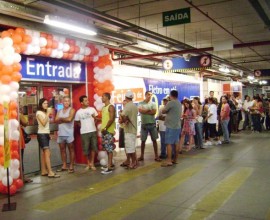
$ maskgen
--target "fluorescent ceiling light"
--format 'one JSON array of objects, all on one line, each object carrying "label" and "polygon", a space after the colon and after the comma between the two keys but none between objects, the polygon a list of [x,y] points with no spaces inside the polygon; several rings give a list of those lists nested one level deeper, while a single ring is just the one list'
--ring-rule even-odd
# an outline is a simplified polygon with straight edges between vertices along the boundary
[{"label": "fluorescent ceiling light", "polygon": [[55,17],[51,17],[53,16],[46,15],[44,19],[44,23],[49,25],[63,29],[72,31],[77,32],[83,34],[92,36],[98,34],[95,31],[85,28],[80,27],[73,24],[71,24],[61,21]]},{"label": "fluorescent ceiling light", "polygon": [[137,43],[138,41],[138,45],[142,47],[147,50],[147,49],[152,50],[159,52],[167,52],[167,49],[162,46],[160,46],[160,45],[147,42],[146,41],[138,40]]},{"label": "fluorescent ceiling light", "polygon": [[247,78],[250,80],[254,80],[254,76],[248,76]]},{"label": "fluorescent ceiling light", "polygon": [[229,73],[230,71],[227,66],[220,66],[219,69],[219,71],[226,73]]}]

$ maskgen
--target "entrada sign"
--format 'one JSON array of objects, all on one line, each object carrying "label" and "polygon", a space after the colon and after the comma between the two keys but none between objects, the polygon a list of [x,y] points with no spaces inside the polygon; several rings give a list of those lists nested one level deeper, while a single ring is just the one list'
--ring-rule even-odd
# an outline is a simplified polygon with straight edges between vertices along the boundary
[{"label": "entrada sign", "polygon": [[28,80],[35,81],[37,80],[42,81],[61,82],[80,83],[84,83],[86,78],[86,72],[85,63],[74,61],[54,59],[52,58],[33,56],[22,56],[21,64],[22,68],[21,72],[23,80]]},{"label": "entrada sign", "polygon": [[191,19],[190,18],[190,8],[182,8],[184,9],[180,9],[171,11],[163,12],[163,26],[169,26],[181,24],[190,23]]}]

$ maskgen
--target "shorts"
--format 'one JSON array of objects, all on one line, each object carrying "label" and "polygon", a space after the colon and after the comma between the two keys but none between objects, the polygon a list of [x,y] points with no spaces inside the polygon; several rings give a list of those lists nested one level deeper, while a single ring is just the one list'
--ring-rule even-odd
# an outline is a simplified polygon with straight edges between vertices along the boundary
[{"label": "shorts", "polygon": [[37,138],[39,146],[41,149],[47,149],[49,148],[50,136],[49,134],[37,134]]},{"label": "shorts", "polygon": [[58,144],[65,143],[67,143],[68,144],[73,142],[74,141],[74,137],[72,136],[58,136],[57,141]]},{"label": "shorts", "polygon": [[105,150],[109,153],[113,152],[113,151],[115,148],[114,139],[114,135],[108,132],[107,131],[105,135],[102,134],[102,145]]},{"label": "shorts", "polygon": [[142,124],[141,127],[141,141],[146,141],[148,134],[149,132],[150,134],[152,142],[153,141],[154,141],[158,138],[158,134],[156,126],[156,124],[154,123],[150,124]]},{"label": "shorts", "polygon": [[165,136],[165,144],[175,144],[179,142],[179,137],[181,132],[181,128],[178,129],[174,129],[166,127]]},{"label": "shorts", "polygon": [[84,133],[86,134],[81,134],[82,146],[84,156],[85,155],[89,155],[90,151],[89,153],[89,148],[91,148],[91,150],[96,152],[97,150],[97,133],[95,130],[94,132]]},{"label": "shorts", "polygon": [[137,137],[136,134],[130,133],[125,133],[125,145],[126,153],[135,153],[136,147],[136,141]]},{"label": "shorts", "polygon": [[213,124],[208,123],[209,132],[210,134],[210,138],[214,138],[218,136],[218,133],[216,129],[216,124],[217,123]]}]

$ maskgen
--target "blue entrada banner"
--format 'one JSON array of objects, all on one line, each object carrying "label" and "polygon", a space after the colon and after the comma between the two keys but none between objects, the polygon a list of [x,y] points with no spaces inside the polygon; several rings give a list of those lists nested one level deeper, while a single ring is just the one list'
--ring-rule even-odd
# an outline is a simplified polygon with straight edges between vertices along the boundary
[{"label": "blue entrada banner", "polygon": [[184,57],[186,58],[180,57],[169,59],[167,59],[163,60],[163,66],[164,72],[183,72],[189,70],[201,70],[210,68],[212,65],[211,55],[193,56],[192,56],[189,54],[188,54]]},{"label": "blue entrada banner", "polygon": [[86,68],[85,63],[81,62],[65,60],[55,59],[46,57],[32,56],[28,56],[22,55],[22,59],[21,62],[22,68],[21,72],[22,76],[22,80],[37,81],[59,82],[80,83],[84,83],[86,79]]}]

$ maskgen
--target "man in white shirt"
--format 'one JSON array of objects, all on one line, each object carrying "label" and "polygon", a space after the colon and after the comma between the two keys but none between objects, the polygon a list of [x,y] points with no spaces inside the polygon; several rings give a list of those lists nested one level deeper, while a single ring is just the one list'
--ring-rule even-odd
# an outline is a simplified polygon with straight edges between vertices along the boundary
[{"label": "man in white shirt", "polygon": [[91,170],[96,170],[94,163],[95,154],[97,151],[97,134],[96,130],[95,119],[98,114],[96,110],[94,108],[90,107],[89,106],[89,102],[87,96],[84,95],[79,98],[81,104],[81,108],[77,111],[75,117],[75,122],[79,123],[82,143],[83,153],[86,156],[87,160],[87,165],[86,170],[93,169]]},{"label": "man in white shirt", "polygon": [[206,118],[206,120],[207,120],[210,133],[210,137],[208,142],[205,143],[205,145],[212,145],[212,143],[211,138],[212,140],[217,137],[217,134],[216,125],[218,121],[217,118],[217,107],[215,103],[213,102],[215,102],[214,98],[209,98],[208,101],[209,105],[208,114]]}]

